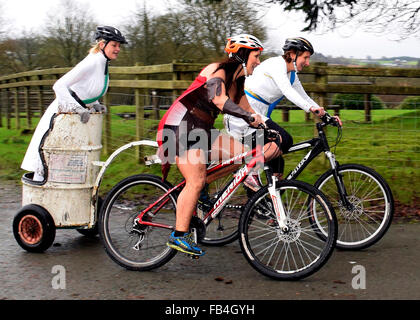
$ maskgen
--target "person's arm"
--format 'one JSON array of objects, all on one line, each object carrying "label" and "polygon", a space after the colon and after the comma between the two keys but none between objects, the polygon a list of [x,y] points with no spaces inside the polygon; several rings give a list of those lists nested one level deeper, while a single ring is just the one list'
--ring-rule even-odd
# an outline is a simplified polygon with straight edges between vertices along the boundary
[{"label": "person's arm", "polygon": [[[206,87],[208,91],[209,100],[213,102],[216,106],[216,107],[220,109],[222,113],[226,113],[243,119],[252,126],[256,127],[262,122],[260,117],[256,114],[245,110],[231,100],[226,93],[226,89],[224,81],[225,79],[225,72],[222,70],[220,70],[210,76],[206,83]],[[255,118],[253,122],[250,121],[251,117]]]},{"label": "person's arm", "polygon": [[241,97],[240,103],[239,101],[239,106],[246,111],[250,112],[252,114],[256,114],[256,113],[252,108],[250,105],[248,100],[245,94]]},{"label": "person's arm", "polygon": [[59,104],[68,105],[80,105],[71,95],[69,91],[71,86],[85,78],[90,76],[94,70],[95,66],[90,59],[84,59],[68,72],[55,82],[53,89],[56,95]]},{"label": "person's arm", "polygon": [[316,107],[320,107],[306,92],[303,87],[297,75],[296,74],[295,80],[293,84],[293,88],[298,92],[300,96],[306,100],[310,105]]},{"label": "person's arm", "polygon": [[324,108],[319,106],[313,99],[311,99],[304,89],[297,75],[296,76],[295,80],[292,86],[299,94],[299,95],[307,101],[311,106],[308,110],[313,113],[317,116],[319,117],[324,116],[325,112]]},{"label": "person's arm", "polygon": [[287,75],[287,69],[286,64],[283,58],[279,58],[276,62],[276,64],[271,67],[270,76],[274,81],[284,96],[290,101],[297,106],[302,109],[306,112],[310,112],[310,108],[314,106],[303,97],[301,95],[298,91],[293,88]]}]

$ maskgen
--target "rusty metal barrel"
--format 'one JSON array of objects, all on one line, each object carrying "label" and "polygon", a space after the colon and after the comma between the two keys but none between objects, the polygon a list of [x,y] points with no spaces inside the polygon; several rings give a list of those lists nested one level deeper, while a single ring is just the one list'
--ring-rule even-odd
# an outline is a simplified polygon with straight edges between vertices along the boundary
[{"label": "rusty metal barrel", "polygon": [[95,204],[92,198],[93,190],[99,167],[94,165],[94,161],[99,161],[102,147],[101,141],[103,113],[91,113],[88,123],[81,123],[79,114],[71,113],[65,113],[56,115],[53,121],[52,128],[46,137],[41,148],[46,165],[47,181],[43,184],[37,184],[26,178],[22,178],[23,187],[22,194],[22,206],[30,204],[36,204],[41,206],[49,212],[53,219],[56,227],[76,227],[89,226],[93,223],[91,214]]}]

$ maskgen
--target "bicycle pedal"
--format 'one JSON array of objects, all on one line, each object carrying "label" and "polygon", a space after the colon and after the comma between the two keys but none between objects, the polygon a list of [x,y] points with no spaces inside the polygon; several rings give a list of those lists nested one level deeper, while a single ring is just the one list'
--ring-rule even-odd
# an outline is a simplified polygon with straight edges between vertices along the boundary
[{"label": "bicycle pedal", "polygon": [[190,259],[194,260],[198,260],[200,257],[200,256],[192,254],[187,255],[191,258]]}]

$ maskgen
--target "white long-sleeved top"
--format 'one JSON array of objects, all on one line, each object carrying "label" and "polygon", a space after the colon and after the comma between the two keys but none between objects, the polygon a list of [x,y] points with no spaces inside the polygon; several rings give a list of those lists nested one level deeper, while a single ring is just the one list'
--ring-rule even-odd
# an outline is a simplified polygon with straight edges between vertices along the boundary
[{"label": "white long-sleeved top", "polygon": [[[74,107],[80,107],[79,105],[71,95],[69,89],[73,90],[81,100],[85,100],[98,97],[101,93],[106,92],[109,82],[104,92],[105,79],[105,69],[108,61],[102,53],[91,53],[64,75],[54,84],[53,88],[56,98],[50,105],[42,116],[30,142],[21,166],[23,170],[33,171],[39,175],[43,175],[43,167],[39,152],[39,146],[44,135],[49,129],[51,119],[58,111],[67,112],[74,111]],[[89,107],[98,103],[97,99],[96,101],[86,104]]]},{"label": "white long-sleeved top", "polygon": [[[306,112],[313,106],[317,107],[319,105],[307,95],[296,73],[293,84],[290,83],[291,72],[287,72],[287,65],[282,56],[267,59],[256,67],[252,75],[246,78],[245,85],[245,90],[257,95],[270,104],[278,100],[283,96]],[[224,117],[225,128],[232,136],[238,139],[250,134],[256,130],[250,127],[243,119],[226,114]],[[260,114],[264,121],[268,119],[267,114],[269,105],[251,97],[247,96],[250,105],[256,113]]]}]

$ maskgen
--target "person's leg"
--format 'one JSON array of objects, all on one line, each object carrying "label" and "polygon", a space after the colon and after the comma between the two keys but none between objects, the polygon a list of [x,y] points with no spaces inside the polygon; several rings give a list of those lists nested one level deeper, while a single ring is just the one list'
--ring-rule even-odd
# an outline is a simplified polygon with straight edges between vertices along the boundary
[{"label": "person's leg", "polygon": [[192,149],[187,151],[186,151],[182,157],[177,157],[176,162],[179,170],[185,179],[186,183],[185,186],[179,195],[177,202],[176,225],[176,230],[179,231],[188,232],[190,221],[196,207],[200,192],[204,186],[206,179],[206,160],[204,151],[199,149]]},{"label": "person's leg", "polygon": [[[293,138],[285,129],[281,127],[270,119],[265,123],[269,128],[278,132],[280,136],[280,140],[276,141],[277,147],[275,151],[274,148],[272,153],[268,153],[267,160],[273,169],[273,173],[278,179],[282,179],[283,175],[284,167],[284,160],[282,157],[283,154],[287,153],[288,149],[293,145]],[[270,142],[265,145],[265,148],[271,149],[269,144],[274,142]]]},{"label": "person's leg", "polygon": [[[220,133],[213,143],[211,149],[211,160],[214,161],[227,160],[233,157],[246,151],[245,146],[241,143],[230,136],[224,133]],[[242,161],[241,163],[236,163],[214,173],[208,176],[205,182],[209,184],[212,182],[222,177],[223,177],[236,170],[242,165]]]},{"label": "person's leg", "polygon": [[204,186],[206,177],[206,164],[205,151],[198,149],[192,149],[187,151],[180,157],[175,158],[179,170],[185,179],[186,183],[183,189],[180,193],[177,200],[176,221],[175,231],[171,235],[167,244],[172,248],[189,254],[198,255],[203,255],[204,251],[199,248],[192,238],[192,236],[189,232],[190,222],[195,210],[200,192]]}]

